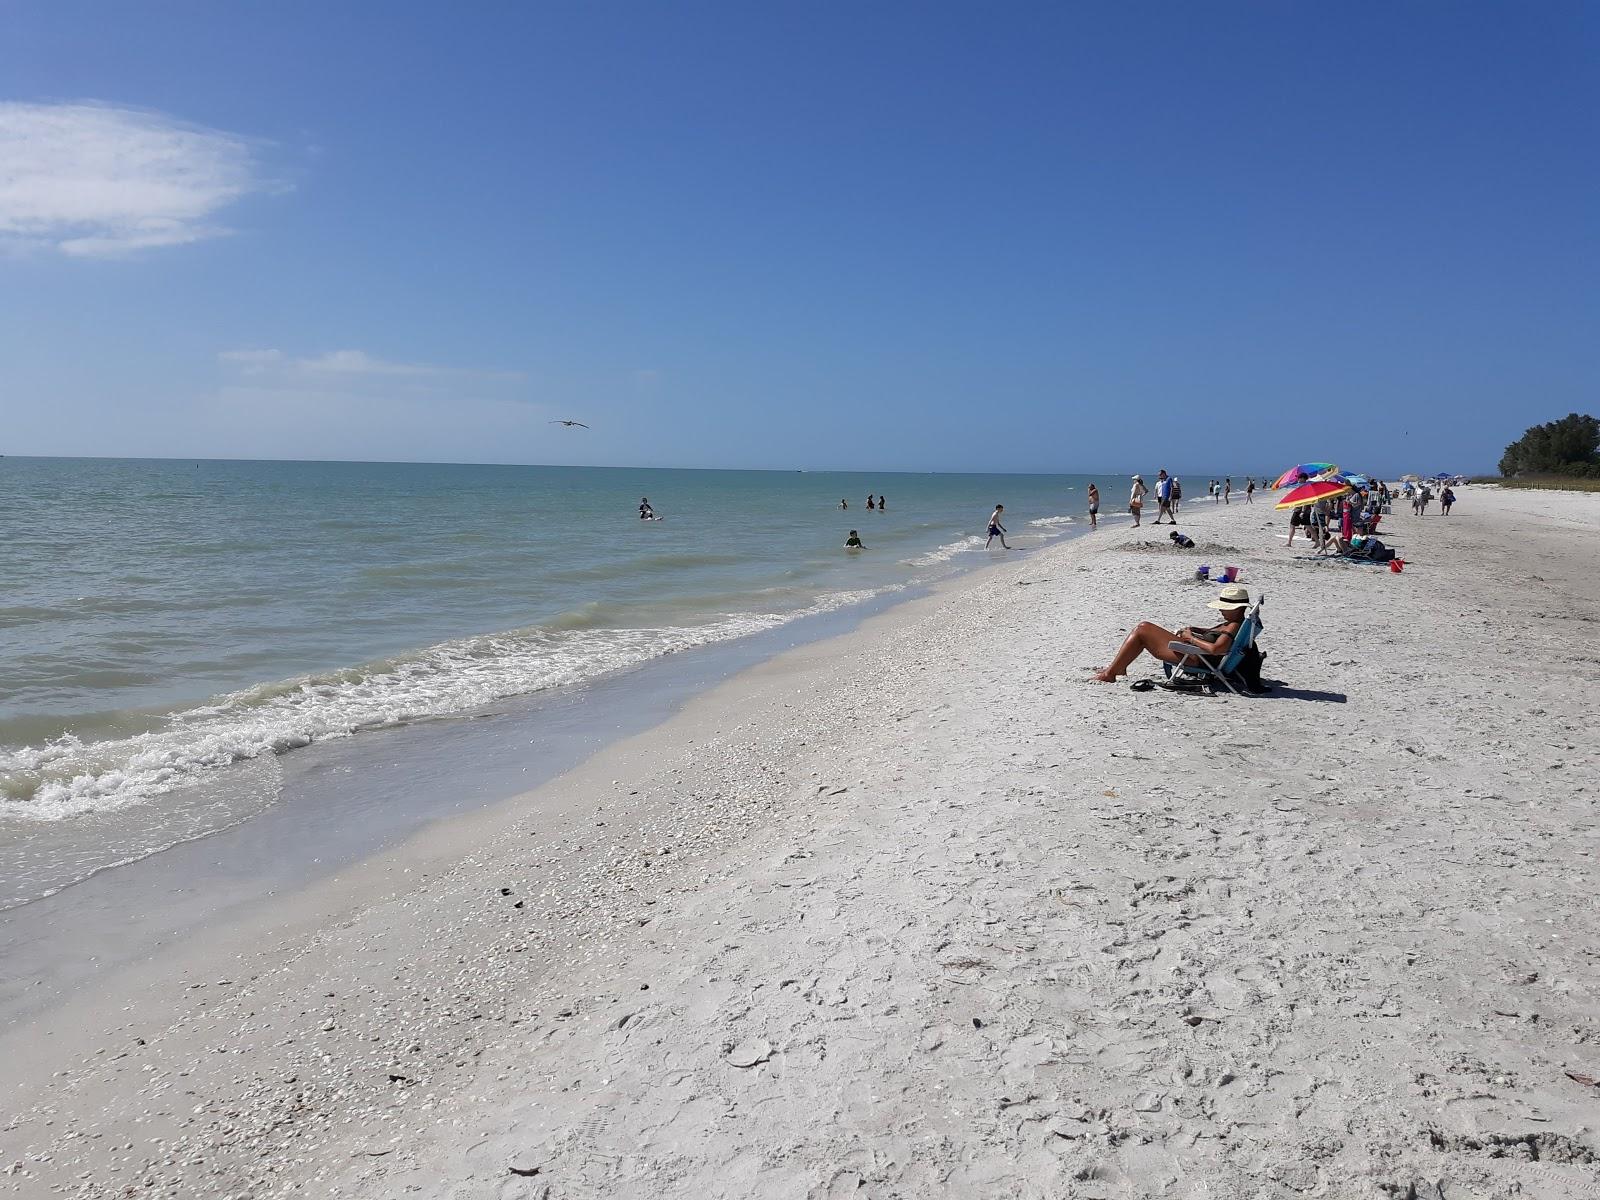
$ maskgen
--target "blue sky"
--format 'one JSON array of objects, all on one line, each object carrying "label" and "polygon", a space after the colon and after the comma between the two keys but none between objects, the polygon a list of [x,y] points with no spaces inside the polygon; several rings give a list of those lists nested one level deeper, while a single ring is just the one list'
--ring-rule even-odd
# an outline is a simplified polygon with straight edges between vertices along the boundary
[{"label": "blue sky", "polygon": [[[1528,424],[1600,406],[1600,8],[1582,4],[749,5],[83,4],[8,4],[0,57],[0,452],[946,470],[1260,470],[1315,456],[1378,471],[1487,468]],[[548,425],[556,416],[589,421],[591,432]]]}]

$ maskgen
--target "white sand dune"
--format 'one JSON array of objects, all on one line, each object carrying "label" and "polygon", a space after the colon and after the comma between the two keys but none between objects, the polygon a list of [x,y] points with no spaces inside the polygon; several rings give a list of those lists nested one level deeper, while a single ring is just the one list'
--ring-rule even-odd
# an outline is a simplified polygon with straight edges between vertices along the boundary
[{"label": "white sand dune", "polygon": [[[999,567],[747,673],[541,791],[439,830],[286,908],[244,948],[235,933],[34,1029],[14,1094],[0,1147],[0,1187],[19,1195],[514,1197],[1580,1197],[1600,1194],[1600,836],[1600,571],[1600,497],[1466,488],[1453,517],[1392,518],[1406,571],[1293,558],[1268,504],[1187,505],[1188,553],[1165,544],[1165,529],[1112,529]],[[1191,580],[1199,561],[1237,564],[1267,599],[1267,676],[1283,683],[1264,699],[1143,693],[1086,682],[1134,621],[1197,622],[1212,592]]]}]

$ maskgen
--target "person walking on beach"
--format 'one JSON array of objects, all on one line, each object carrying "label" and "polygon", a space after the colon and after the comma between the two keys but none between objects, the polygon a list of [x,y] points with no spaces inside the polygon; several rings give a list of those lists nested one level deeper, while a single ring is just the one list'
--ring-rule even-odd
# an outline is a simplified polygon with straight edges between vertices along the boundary
[{"label": "person walking on beach", "polygon": [[1455,494],[1450,486],[1446,485],[1441,494],[1440,501],[1442,514],[1448,516],[1451,508],[1456,499]]},{"label": "person walking on beach", "polygon": [[1296,533],[1303,528],[1310,536],[1310,514],[1307,506],[1302,505],[1291,510],[1289,519],[1290,529],[1288,540],[1288,546],[1292,548]]},{"label": "person walking on beach", "polygon": [[1246,497],[1247,495],[1247,503],[1253,503],[1253,496],[1256,486],[1253,477],[1247,478]]},{"label": "person walking on beach", "polygon": [[997,504],[991,514],[988,524],[988,538],[985,544],[986,550],[997,536],[1000,540],[1003,548],[1008,550],[1012,548],[1006,543],[1004,535],[1006,531],[1002,523],[1004,508],[1003,504]]},{"label": "person walking on beach", "polygon": [[1182,494],[1181,479],[1174,475],[1171,480],[1171,511],[1174,518],[1174,523],[1179,510]]},{"label": "person walking on beach", "polygon": [[1165,469],[1159,469],[1155,490],[1158,502],[1158,515],[1155,524],[1159,525],[1163,523],[1162,516],[1166,515],[1175,526],[1176,520],[1171,508],[1171,494],[1172,482]]},{"label": "person walking on beach", "polygon": [[1142,508],[1144,498],[1148,491],[1141,475],[1135,473],[1132,477],[1132,486],[1130,491],[1129,510],[1133,518],[1135,528],[1139,528]]},{"label": "person walking on beach", "polygon": [[1098,511],[1100,503],[1100,493],[1096,483],[1091,482],[1088,486],[1088,508],[1092,529],[1098,529]]},{"label": "person walking on beach", "polygon": [[1231,492],[1232,488],[1231,477],[1227,477],[1224,482],[1223,497],[1223,501],[1226,505],[1231,503]]}]

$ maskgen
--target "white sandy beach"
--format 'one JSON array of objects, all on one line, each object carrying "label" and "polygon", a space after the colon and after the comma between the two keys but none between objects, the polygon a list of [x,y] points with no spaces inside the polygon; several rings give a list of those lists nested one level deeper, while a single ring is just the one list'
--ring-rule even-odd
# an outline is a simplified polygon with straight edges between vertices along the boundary
[{"label": "white sandy beach", "polygon": [[[585,1197],[1600,1197],[1600,757],[1600,496],[1470,488],[1450,518],[1397,511],[1384,533],[1408,562],[1405,572],[1293,558],[1270,503],[1184,506],[1195,552],[1168,547],[1165,528],[1117,526],[1010,561],[746,673],[535,793],[443,826],[266,912],[166,953],[8,1035],[0,1196],[581,1198]],[[1266,673],[1283,684],[1263,699],[1142,693],[1086,681],[1135,622],[1198,623],[1213,592],[1191,580],[1196,562],[1239,563],[1249,588],[1266,593]]]}]

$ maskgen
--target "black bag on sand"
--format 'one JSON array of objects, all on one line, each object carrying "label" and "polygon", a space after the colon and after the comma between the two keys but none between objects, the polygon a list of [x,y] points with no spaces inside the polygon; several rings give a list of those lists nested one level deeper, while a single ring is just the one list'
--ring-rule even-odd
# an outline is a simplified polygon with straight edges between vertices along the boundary
[{"label": "black bag on sand", "polygon": [[1241,657],[1235,673],[1238,679],[1246,691],[1253,694],[1259,694],[1268,690],[1262,679],[1262,665],[1266,655],[1257,644],[1253,643],[1245,651]]}]

